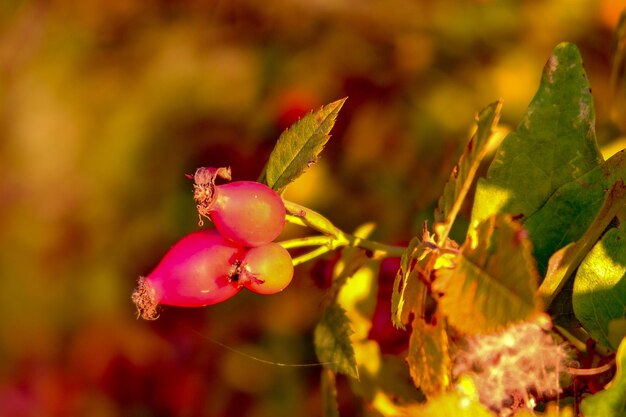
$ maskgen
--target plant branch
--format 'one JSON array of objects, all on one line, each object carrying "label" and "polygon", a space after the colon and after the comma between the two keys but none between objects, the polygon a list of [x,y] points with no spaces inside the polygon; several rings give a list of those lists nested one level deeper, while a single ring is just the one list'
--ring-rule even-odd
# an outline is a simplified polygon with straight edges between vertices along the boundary
[{"label": "plant branch", "polygon": [[345,234],[349,241],[348,246],[357,247],[364,249],[369,250],[373,253],[373,258],[401,257],[406,250],[407,247],[382,244],[382,243]]},{"label": "plant branch", "polygon": [[287,213],[286,220],[293,223],[303,225],[309,227],[326,235],[332,236],[336,238],[341,238],[345,233],[335,226],[330,220],[318,213],[305,207],[283,199]]},{"label": "plant branch", "polygon": [[322,235],[317,235],[313,236],[309,236],[300,238],[291,239],[279,242],[277,243],[286,249],[290,249],[303,247],[318,246],[327,246],[333,249],[333,238],[328,236]]},{"label": "plant branch", "polygon": [[344,246],[355,247],[371,251],[373,258],[401,257],[406,249],[405,247],[382,244],[382,243],[358,237],[344,232],[333,224],[332,222],[322,215],[312,210],[287,200],[283,200],[287,211],[286,221],[302,226],[308,227],[323,234],[320,236],[313,236],[285,241],[280,243],[286,249],[299,247],[314,246],[319,245],[328,249],[324,253]]}]

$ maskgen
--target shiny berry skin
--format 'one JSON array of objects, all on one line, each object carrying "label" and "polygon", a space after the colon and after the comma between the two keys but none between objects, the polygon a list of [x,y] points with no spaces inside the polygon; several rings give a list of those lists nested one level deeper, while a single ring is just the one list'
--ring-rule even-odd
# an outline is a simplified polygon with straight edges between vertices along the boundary
[{"label": "shiny berry skin", "polygon": [[217,230],[226,238],[242,246],[255,247],[263,245],[273,241],[282,231],[285,224],[285,217],[286,211],[283,201],[275,191],[261,183],[249,181],[238,181],[216,186],[214,200],[209,210],[209,215]]},{"label": "shiny berry skin", "polygon": [[286,288],[293,278],[294,270],[291,257],[288,251],[281,246],[275,243],[269,243],[265,245],[248,249],[243,259],[239,276],[239,283],[250,290],[260,294],[274,294],[279,292]]},{"label": "shiny berry skin", "polygon": [[132,297],[141,316],[146,319],[157,319],[157,305],[162,304],[189,307],[198,307],[218,303],[232,297],[240,291],[241,285],[231,279],[232,273],[240,264],[245,253],[245,249],[223,238],[216,229],[204,229],[188,235],[179,240],[166,254],[157,266],[148,276],[140,278],[136,289]]}]

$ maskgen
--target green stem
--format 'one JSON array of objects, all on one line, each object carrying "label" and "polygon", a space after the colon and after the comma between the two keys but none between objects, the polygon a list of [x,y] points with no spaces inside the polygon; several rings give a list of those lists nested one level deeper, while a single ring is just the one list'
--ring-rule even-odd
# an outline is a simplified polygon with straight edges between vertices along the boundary
[{"label": "green stem", "polygon": [[292,259],[293,266],[296,266],[314,259],[319,257],[331,251],[330,247],[325,246],[321,246],[305,254],[299,256]]},{"label": "green stem", "polygon": [[312,210],[305,207],[283,199],[287,212],[286,220],[295,224],[304,225],[320,232],[326,235],[329,235],[338,238],[345,234],[326,218],[320,214]]},{"label": "green stem", "polygon": [[280,243],[286,249],[298,247],[313,246],[319,245],[327,249],[324,253],[338,248],[343,246],[356,247],[371,251],[374,258],[401,257],[406,248],[401,246],[386,245],[378,242],[358,237],[344,232],[335,226],[332,222],[322,215],[314,211],[287,200],[283,200],[287,211],[286,220],[290,223],[308,227],[323,234],[323,236],[313,236],[285,241]]},{"label": "green stem", "polygon": [[299,238],[292,239],[279,242],[277,243],[286,249],[290,249],[303,247],[318,246],[327,246],[332,249],[334,248],[334,239],[331,237],[323,235],[318,235],[314,236],[310,236]]},{"label": "green stem", "polygon": [[308,226],[301,218],[294,215],[288,214],[286,214],[285,220],[289,223],[305,227],[309,227]]},{"label": "green stem", "polygon": [[573,334],[563,327],[556,325],[555,324],[555,328],[559,334],[570,342],[579,352],[583,353],[587,353],[587,348],[586,344]]}]

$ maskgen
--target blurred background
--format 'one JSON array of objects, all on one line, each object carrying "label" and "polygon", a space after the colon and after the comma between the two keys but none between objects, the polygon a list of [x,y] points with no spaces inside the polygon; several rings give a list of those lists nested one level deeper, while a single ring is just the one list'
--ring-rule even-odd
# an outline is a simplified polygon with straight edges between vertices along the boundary
[{"label": "blurred background", "polygon": [[[298,268],[294,283],[280,295],[263,297],[245,292],[222,304],[200,309],[165,308],[156,322],[139,321],[129,297],[139,275],[147,275],[175,240],[198,228],[190,182],[183,176],[201,166],[232,166],[234,180],[256,180],[280,132],[308,111],[348,96],[321,161],[287,191],[287,198],[322,212],[346,232],[369,220],[378,223],[374,238],[389,243],[407,242],[432,215],[434,204],[453,165],[469,137],[474,114],[492,101],[503,97],[502,131],[517,125],[538,84],[544,63],[557,43],[570,40],[580,47],[595,97],[599,141],[605,145],[624,134],[624,116],[611,118],[610,70],[613,33],[626,0],[538,1],[498,0],[321,0],[209,1],[191,0],[27,1],[0,1],[0,416],[251,416],[321,416],[318,367],[286,367],[278,365],[316,362],[311,332],[319,318],[332,257]],[[376,334],[391,353],[403,338],[385,328],[384,319]],[[342,416],[361,416],[365,411],[348,395],[340,398]],[[392,281],[394,271],[387,264],[382,276]],[[288,229],[285,238],[303,232]]]}]

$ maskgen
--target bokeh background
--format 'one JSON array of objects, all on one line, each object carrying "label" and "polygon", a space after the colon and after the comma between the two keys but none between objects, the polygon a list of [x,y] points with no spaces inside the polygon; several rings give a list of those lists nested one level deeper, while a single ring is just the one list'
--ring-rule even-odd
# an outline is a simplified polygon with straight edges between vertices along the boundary
[{"label": "bokeh background", "polygon": [[[299,268],[293,284],[280,295],[263,297],[245,292],[222,304],[201,309],[166,308],[155,322],[138,321],[130,296],[138,275],[149,273],[173,242],[198,227],[189,181],[183,176],[199,166],[232,166],[234,179],[255,180],[281,131],[311,109],[348,96],[321,161],[287,191],[288,198],[322,212],[347,232],[368,220],[378,223],[375,238],[389,243],[406,242],[427,221],[450,170],[468,138],[474,114],[490,102],[503,97],[502,130],[516,126],[538,84],[543,65],[556,43],[570,40],[580,47],[596,100],[598,138],[604,145],[624,134],[624,118],[613,109],[610,82],[612,37],[625,1],[415,0],[267,0],[27,1],[0,1],[0,417],[88,416],[320,416],[319,368],[279,366],[315,362],[311,332],[322,311],[323,287],[333,257]],[[348,394],[340,395],[342,416],[358,416],[367,412]],[[303,231],[287,229],[286,238]]]}]

